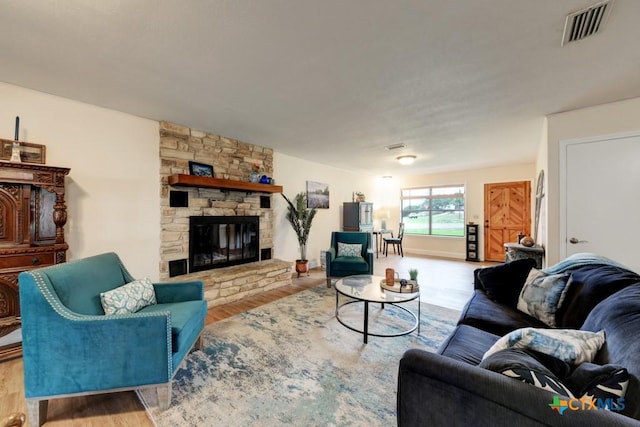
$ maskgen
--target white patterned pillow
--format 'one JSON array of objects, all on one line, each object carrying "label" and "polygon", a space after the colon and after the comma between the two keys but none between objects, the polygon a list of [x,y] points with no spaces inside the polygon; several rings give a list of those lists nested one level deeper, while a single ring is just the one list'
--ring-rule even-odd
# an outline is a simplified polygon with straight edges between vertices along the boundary
[{"label": "white patterned pillow", "polygon": [[338,242],[338,251],[337,256],[354,257],[360,257],[362,249],[362,244],[350,244]]},{"label": "white patterned pillow", "polygon": [[605,341],[605,334],[604,330],[596,332],[567,329],[549,329],[521,328],[502,337],[484,354],[483,359],[498,351],[509,348],[528,348],[552,356],[570,364],[576,365],[586,362],[592,362]]},{"label": "white patterned pillow", "polygon": [[153,285],[149,278],[134,281],[109,291],[100,294],[101,302],[106,315],[115,314],[131,314],[147,306],[156,304],[157,302]]},{"label": "white patterned pillow", "polygon": [[567,273],[548,275],[541,271],[533,268],[529,273],[519,297],[517,305],[517,309],[535,318],[552,327],[556,327],[556,321],[555,314],[562,304],[565,298],[568,287],[567,285],[570,275]]},{"label": "white patterned pillow", "polygon": [[559,380],[553,376],[549,376],[534,370],[523,368],[513,368],[500,372],[504,375],[545,390],[550,391],[555,394],[561,395],[573,398],[574,397],[570,390]]}]

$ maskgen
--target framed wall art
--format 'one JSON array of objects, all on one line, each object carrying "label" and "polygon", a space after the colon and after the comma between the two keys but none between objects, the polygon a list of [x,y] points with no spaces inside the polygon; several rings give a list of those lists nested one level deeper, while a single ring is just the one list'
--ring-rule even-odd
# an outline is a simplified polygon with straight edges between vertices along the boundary
[{"label": "framed wall art", "polygon": [[214,173],[213,166],[211,165],[189,161],[189,171],[190,175],[199,176],[209,177],[213,177]]},{"label": "framed wall art", "polygon": [[328,184],[312,181],[307,181],[307,208],[329,209],[329,186]]}]

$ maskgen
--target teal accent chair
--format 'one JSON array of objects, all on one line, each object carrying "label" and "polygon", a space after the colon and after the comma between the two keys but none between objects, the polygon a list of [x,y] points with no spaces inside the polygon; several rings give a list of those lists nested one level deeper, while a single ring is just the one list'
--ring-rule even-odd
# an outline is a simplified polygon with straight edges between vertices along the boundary
[{"label": "teal accent chair", "polygon": [[200,348],[207,308],[201,281],[154,284],[157,304],[148,306],[132,314],[104,315],[99,293],[117,288],[134,280],[114,252],[20,273],[19,287],[22,328],[25,395],[30,426],[39,426],[46,421],[48,399],[147,388],[157,388],[160,409],[168,409],[171,399],[171,381],[182,361],[193,347]]},{"label": "teal accent chair", "polygon": [[[364,232],[332,232],[331,239],[331,246],[326,253],[326,273],[327,287],[331,287],[331,277],[343,277],[353,275],[373,274],[373,251],[369,249],[371,246],[371,234]],[[361,244],[362,248],[359,256],[338,256],[338,242],[350,244]]]}]

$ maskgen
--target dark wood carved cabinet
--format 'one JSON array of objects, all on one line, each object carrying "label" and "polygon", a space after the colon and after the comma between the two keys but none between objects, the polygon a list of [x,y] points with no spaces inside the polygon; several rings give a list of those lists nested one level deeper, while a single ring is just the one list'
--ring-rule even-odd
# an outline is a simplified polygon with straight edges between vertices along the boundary
[{"label": "dark wood carved cabinet", "polygon": [[68,246],[65,241],[64,228],[67,218],[65,199],[65,177],[71,169],[26,163],[0,162],[0,360],[21,355],[21,342],[19,333],[20,323],[20,314],[17,276],[20,272],[34,268],[65,262]]}]

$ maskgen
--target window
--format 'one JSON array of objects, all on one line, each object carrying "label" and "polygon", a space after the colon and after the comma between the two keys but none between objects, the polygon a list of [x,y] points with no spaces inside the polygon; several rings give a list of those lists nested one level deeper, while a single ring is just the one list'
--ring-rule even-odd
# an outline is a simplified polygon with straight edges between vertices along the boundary
[{"label": "window", "polygon": [[401,190],[401,214],[405,227],[405,234],[449,236],[464,237],[465,207],[465,189],[463,185],[453,185],[451,186],[440,186],[406,189]]}]

